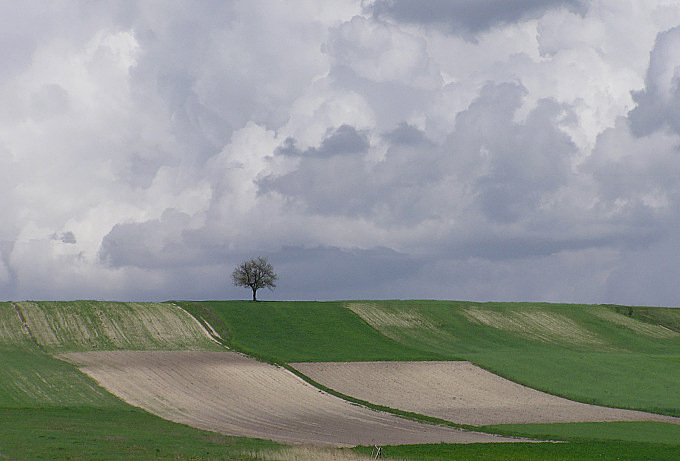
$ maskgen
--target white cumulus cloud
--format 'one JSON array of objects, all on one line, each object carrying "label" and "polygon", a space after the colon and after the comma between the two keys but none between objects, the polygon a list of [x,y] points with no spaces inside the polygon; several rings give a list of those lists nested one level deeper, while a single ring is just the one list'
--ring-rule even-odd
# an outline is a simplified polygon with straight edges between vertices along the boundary
[{"label": "white cumulus cloud", "polygon": [[676,228],[680,224],[677,151],[680,146],[680,4],[671,0],[567,0],[502,2],[343,0],[327,3],[237,0],[198,2],[25,2],[0,5],[0,204],[0,298],[204,299],[247,296],[229,285],[228,273],[242,258],[267,255],[279,271],[280,285],[271,296],[293,299],[393,297],[609,302],[680,305],[680,290],[671,282],[678,274]]}]

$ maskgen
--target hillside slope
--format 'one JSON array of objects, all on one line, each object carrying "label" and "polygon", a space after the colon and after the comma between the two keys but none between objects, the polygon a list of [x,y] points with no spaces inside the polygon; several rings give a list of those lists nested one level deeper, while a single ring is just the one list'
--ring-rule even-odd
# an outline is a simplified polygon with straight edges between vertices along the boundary
[{"label": "hillside slope", "polygon": [[[553,394],[588,403],[657,412],[676,416],[680,415],[680,396],[673,390],[680,381],[680,310],[663,308],[515,303],[485,303],[422,301],[395,301],[364,304],[348,303],[347,307],[379,331],[405,345],[440,354],[448,353],[461,357],[511,380]],[[380,319],[400,317],[407,315],[420,321],[411,323],[386,322]]]},{"label": "hillside slope", "polygon": [[[174,306],[154,304],[101,303],[88,301],[72,303],[18,303],[0,302],[0,459],[96,459],[107,460],[244,459],[263,459],[257,454],[260,449],[273,450],[278,446],[272,442],[224,436],[167,421],[123,402],[73,365],[57,358],[45,351],[119,348],[166,347],[215,349],[216,345],[206,339],[202,330],[183,326],[196,324],[195,320]],[[113,324],[118,328],[128,327],[125,337],[102,333],[101,326]],[[144,325],[135,327],[133,323],[146,321]],[[154,312],[160,313],[153,321]]]},{"label": "hillside slope", "polygon": [[91,350],[220,350],[198,321],[176,305],[169,303],[143,303],[87,301],[53,302],[37,302],[28,301],[11,303],[23,323],[22,328],[29,338],[46,351],[53,352],[86,351]]},{"label": "hillside slope", "polygon": [[252,303],[235,301],[181,303],[186,309],[211,321],[220,334],[235,348],[279,363],[390,360],[467,360],[513,381],[556,395],[587,403],[655,412],[676,416],[680,415],[680,395],[674,390],[680,380],[680,310],[636,307],[511,303],[482,303],[443,301],[389,301],[312,303],[276,302]]}]

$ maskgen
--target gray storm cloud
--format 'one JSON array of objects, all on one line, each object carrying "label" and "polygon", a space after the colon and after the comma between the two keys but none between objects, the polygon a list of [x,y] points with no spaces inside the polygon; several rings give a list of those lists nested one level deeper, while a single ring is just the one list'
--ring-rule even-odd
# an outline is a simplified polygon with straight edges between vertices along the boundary
[{"label": "gray storm cloud", "polygon": [[267,297],[286,299],[431,298],[605,302],[680,305],[680,290],[673,281],[680,273],[678,155],[680,135],[678,71],[680,64],[680,5],[673,1],[479,1],[337,0],[322,5],[236,0],[225,2],[28,2],[0,5],[0,134],[0,299],[106,298],[139,300],[246,297],[229,283],[229,273],[242,258],[267,255],[279,272],[279,287]]},{"label": "gray storm cloud", "polygon": [[654,48],[650,54],[650,61],[645,80],[645,86],[643,90],[633,92],[633,97],[637,105],[629,114],[633,133],[637,136],[646,136],[659,129],[668,128],[676,133],[680,133],[680,114],[677,109],[680,104],[680,70],[677,63],[680,62],[680,26],[658,34]]},{"label": "gray storm cloud", "polygon": [[376,0],[369,9],[378,17],[385,15],[401,21],[426,24],[439,24],[444,25],[454,32],[471,33],[483,32],[497,25],[517,22],[528,17],[541,16],[547,9],[563,7],[578,10],[586,10],[586,4],[580,0],[515,0],[511,2],[490,0],[432,0],[424,4],[416,0]]}]

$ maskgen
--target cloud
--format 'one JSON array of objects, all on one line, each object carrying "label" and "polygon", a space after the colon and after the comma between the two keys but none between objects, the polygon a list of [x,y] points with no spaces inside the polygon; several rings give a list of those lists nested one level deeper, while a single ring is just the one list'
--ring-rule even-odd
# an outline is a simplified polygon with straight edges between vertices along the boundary
[{"label": "cloud", "polygon": [[654,48],[650,54],[650,61],[645,80],[645,89],[633,92],[633,97],[637,105],[629,114],[633,133],[637,136],[644,136],[662,128],[666,128],[680,134],[680,115],[676,109],[680,103],[680,71],[678,67],[680,60],[680,26],[660,33],[657,37]]},{"label": "cloud", "polygon": [[679,265],[680,257],[680,242],[676,235],[669,235],[667,239],[650,241],[649,245],[621,254],[611,274],[607,277],[605,297],[620,304],[641,305],[649,304],[649,293],[654,293],[654,305],[677,307],[680,296],[680,290],[673,277],[669,277],[669,274],[676,274],[680,269]]},{"label": "cloud", "polygon": [[429,25],[430,24],[443,25],[453,32],[457,32],[465,34],[473,34],[486,31],[497,25],[510,23],[529,18],[538,17],[548,9],[560,7],[564,7],[581,11],[585,8],[585,4],[580,0],[515,0],[511,2],[502,2],[491,0],[436,0],[430,1],[425,4],[416,0],[377,0],[369,7],[376,17],[387,16],[400,21]]},{"label": "cloud", "polygon": [[148,268],[183,265],[187,258],[183,251],[187,247],[183,232],[190,224],[191,216],[173,209],[166,209],[161,218],[140,223],[117,223],[103,239],[99,254],[99,258],[107,264],[114,267],[134,266],[135,267]]},{"label": "cloud", "polygon": [[[308,152],[316,153],[327,150],[329,145],[345,151],[346,145],[338,140],[350,137],[353,148],[348,150],[354,155],[335,156],[305,155],[294,170],[281,175],[273,174],[263,177],[257,181],[260,194],[265,195],[275,193],[302,206],[309,212],[325,216],[359,216],[378,221],[399,222],[403,219],[414,220],[431,211],[424,208],[418,209],[414,202],[423,199],[421,191],[428,188],[438,175],[428,161],[436,161],[435,149],[429,159],[414,146],[397,142],[396,147],[388,149],[383,160],[376,163],[368,156],[367,144],[354,135],[339,138],[336,133],[324,138],[320,148],[311,148]],[[343,130],[348,134],[357,132],[352,128],[347,127]]]},{"label": "cloud", "polygon": [[412,257],[384,247],[377,247],[369,249],[326,247],[303,248],[299,247],[284,247],[278,252],[270,256],[282,283],[280,296],[295,298],[297,293],[305,292],[307,299],[348,299],[386,297],[391,292],[396,295],[393,288],[417,272],[420,264],[415,264]]},{"label": "cloud", "polygon": [[72,231],[68,231],[60,234],[55,233],[50,237],[54,240],[60,241],[60,242],[68,244],[74,244],[77,242],[75,236]]},{"label": "cloud", "polygon": [[352,70],[356,75],[369,81],[413,86],[427,88],[440,84],[440,77],[428,56],[427,43],[423,38],[404,31],[397,27],[386,23],[376,22],[360,16],[354,16],[352,19],[343,23],[332,30],[328,41],[323,48],[330,57],[332,66],[340,68],[345,67]]},{"label": "cloud", "polygon": [[[147,299],[244,297],[227,279],[235,263],[260,254],[269,256],[282,277],[274,297],[297,298],[409,297],[614,302],[674,303],[678,293],[658,279],[657,265],[674,274],[679,191],[674,176],[680,133],[677,119],[680,5],[663,0],[634,4],[617,1],[418,2],[394,1],[301,3],[293,10],[286,2],[225,2],[126,3],[88,2],[0,7],[0,185],[0,297]],[[647,285],[635,285],[636,260],[640,275]]]},{"label": "cloud", "polygon": [[392,144],[401,145],[409,145],[416,146],[429,144],[423,131],[405,122],[401,122],[397,128],[383,134],[383,138]]},{"label": "cloud", "polygon": [[669,230],[680,221],[680,214],[676,212],[680,199],[680,191],[673,173],[680,167],[677,154],[680,143],[680,132],[675,120],[676,115],[671,106],[678,96],[677,81],[674,62],[680,62],[680,54],[673,55],[675,49],[680,50],[680,29],[674,28],[659,34],[650,56],[649,67],[646,74],[644,89],[633,93],[637,104],[626,116],[618,119],[615,126],[602,132],[590,158],[583,165],[584,170],[592,174],[598,188],[598,207],[601,211],[603,220],[616,232],[634,235],[641,233],[648,235],[648,244],[670,238]]},{"label": "cloud", "polygon": [[365,153],[370,146],[365,133],[360,133],[354,127],[344,124],[331,134],[324,138],[319,148],[310,148],[303,152],[298,149],[293,138],[287,138],[282,146],[276,149],[277,154],[293,156],[328,157],[339,155]]},{"label": "cloud", "polygon": [[[420,130],[403,123],[383,137],[390,143],[382,160],[375,162],[365,154],[348,157],[330,157],[318,154],[326,151],[330,145],[342,145],[337,133],[325,138],[320,148],[311,148],[295,170],[282,175],[270,175],[258,180],[260,194],[277,193],[305,206],[310,212],[325,215],[339,215],[371,217],[384,225],[406,225],[422,219],[465,218],[458,214],[466,212],[451,204],[455,196],[440,196],[450,180],[455,180],[469,191],[469,196],[459,198],[471,200],[490,220],[504,222],[525,218],[537,209],[548,195],[566,183],[570,157],[576,154],[576,148],[556,124],[568,109],[551,100],[542,100],[522,124],[513,121],[525,91],[521,86],[512,84],[493,85],[489,83],[467,110],[459,113],[456,119],[456,129],[444,145],[436,146],[427,140]],[[295,143],[289,139],[279,154],[289,155]],[[351,128],[345,127],[346,134],[355,133]]]},{"label": "cloud", "polygon": [[526,90],[517,84],[485,85],[476,101],[456,117],[456,130],[450,137],[447,147],[451,153],[453,165],[460,180],[472,181],[470,185],[475,202],[489,219],[501,222],[510,222],[521,218],[525,219],[536,213],[549,196],[566,183],[570,165],[570,158],[577,154],[576,148],[568,136],[559,127],[560,119],[568,115],[570,109],[552,100],[541,100],[522,123],[516,123],[514,119]]}]

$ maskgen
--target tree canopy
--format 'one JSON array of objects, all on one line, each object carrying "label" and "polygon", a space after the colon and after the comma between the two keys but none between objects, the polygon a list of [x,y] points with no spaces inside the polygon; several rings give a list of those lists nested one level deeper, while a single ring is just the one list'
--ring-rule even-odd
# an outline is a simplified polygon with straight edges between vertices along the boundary
[{"label": "tree canopy", "polygon": [[257,258],[242,262],[234,270],[232,274],[232,280],[235,286],[251,287],[252,291],[252,300],[257,302],[256,293],[258,289],[266,287],[272,289],[276,287],[276,281],[278,277],[273,268],[272,264],[264,257],[257,257]]}]

